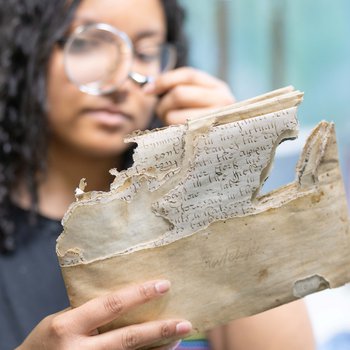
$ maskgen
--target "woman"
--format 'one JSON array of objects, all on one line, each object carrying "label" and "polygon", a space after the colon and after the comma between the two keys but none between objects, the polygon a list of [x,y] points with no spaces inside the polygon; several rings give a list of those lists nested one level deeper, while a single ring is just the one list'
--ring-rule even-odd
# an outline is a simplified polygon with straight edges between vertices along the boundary
[{"label": "woman", "polygon": [[[170,281],[149,281],[142,285],[129,287],[102,298],[95,299],[75,309],[58,312],[69,306],[54,251],[55,240],[60,232],[59,221],[74,198],[74,190],[82,177],[88,177],[89,189],[108,190],[111,179],[108,170],[114,168],[123,169],[131,158],[122,137],[136,129],[144,129],[152,125],[154,115],[165,124],[183,123],[186,118],[202,113],[208,109],[235,102],[226,84],[202,72],[184,66],[158,75],[149,64],[156,61],[171,63],[171,50],[164,57],[157,54],[171,43],[177,50],[177,68],[185,64],[186,47],[182,29],[183,12],[175,0],[74,0],[68,1],[18,0],[6,3],[3,17],[0,83],[1,87],[0,118],[1,122],[0,135],[1,144],[0,157],[0,244],[3,253],[0,258],[1,307],[0,314],[0,336],[2,349],[11,349],[19,344],[19,349],[135,349],[161,341],[169,344],[165,348],[173,347],[175,340],[187,336],[191,330],[191,324],[185,320],[162,320],[123,328],[98,335],[97,328],[140,304],[161,296],[170,289]],[[214,348],[237,349],[311,349],[314,343],[303,305],[298,303],[249,319],[236,321],[230,325],[212,332],[208,336]],[[118,37],[122,48],[126,50],[130,64],[111,68],[111,56],[105,54],[110,48],[111,37]]]}]

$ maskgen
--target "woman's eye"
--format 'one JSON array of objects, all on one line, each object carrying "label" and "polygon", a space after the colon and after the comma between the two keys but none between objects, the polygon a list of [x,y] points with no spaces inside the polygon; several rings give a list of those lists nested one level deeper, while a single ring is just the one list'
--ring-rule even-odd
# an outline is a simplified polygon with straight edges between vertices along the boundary
[{"label": "woman's eye", "polygon": [[148,63],[153,63],[151,62],[159,61],[161,56],[161,46],[157,45],[157,46],[148,47],[144,48],[136,48],[134,54],[136,59],[143,62]]}]

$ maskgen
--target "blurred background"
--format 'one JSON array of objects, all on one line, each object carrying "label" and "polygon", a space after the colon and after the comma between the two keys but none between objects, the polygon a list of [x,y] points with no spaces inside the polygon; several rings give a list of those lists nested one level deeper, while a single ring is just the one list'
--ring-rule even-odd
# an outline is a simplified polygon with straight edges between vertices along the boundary
[{"label": "blurred background", "polygon": [[[190,40],[190,64],[221,78],[229,84],[239,101],[289,84],[305,93],[304,101],[299,108],[300,134],[298,140],[286,142],[278,147],[275,163],[270,176],[264,187],[265,192],[294,180],[294,168],[303,144],[311,129],[321,120],[335,121],[342,171],[348,194],[350,186],[350,0],[181,0],[187,11],[186,29]],[[306,298],[319,348],[323,350],[340,350],[350,349],[350,287],[346,286],[335,290],[321,292]]]}]

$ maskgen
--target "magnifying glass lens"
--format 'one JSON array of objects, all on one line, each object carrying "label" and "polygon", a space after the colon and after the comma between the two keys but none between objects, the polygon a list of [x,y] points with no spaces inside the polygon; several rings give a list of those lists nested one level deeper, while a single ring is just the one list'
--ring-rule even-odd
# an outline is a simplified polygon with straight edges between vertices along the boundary
[{"label": "magnifying glass lens", "polygon": [[84,28],[80,31],[76,33],[70,38],[65,47],[65,68],[69,79],[77,85],[83,91],[95,94],[99,94],[102,92],[106,92],[122,82],[127,78],[130,67],[132,54],[129,43],[124,39],[121,32],[120,33],[113,28],[95,25],[91,25]]},{"label": "magnifying glass lens", "polygon": [[99,95],[112,92],[128,78],[141,86],[155,78],[163,72],[174,67],[176,59],[176,52],[174,47],[168,43],[139,42],[133,47],[129,37],[123,32],[108,24],[102,23],[96,23],[78,27],[76,31],[69,37],[64,47],[64,61],[66,73],[70,81],[77,85],[81,91],[95,95]]}]

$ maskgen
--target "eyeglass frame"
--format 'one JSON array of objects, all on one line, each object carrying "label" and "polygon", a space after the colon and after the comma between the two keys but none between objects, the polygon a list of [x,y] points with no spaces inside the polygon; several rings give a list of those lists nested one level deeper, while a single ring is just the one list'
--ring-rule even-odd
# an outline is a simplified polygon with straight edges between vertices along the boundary
[{"label": "eyeglass frame", "polygon": [[[95,23],[83,24],[77,27],[74,32],[56,41],[64,49],[64,62],[65,72],[69,80],[79,88],[79,90],[85,93],[93,95],[102,95],[109,94],[118,89],[118,85],[104,91],[90,88],[83,84],[78,83],[72,78],[67,70],[67,66],[66,62],[68,54],[67,53],[69,45],[75,40],[76,36],[82,33],[88,29],[94,27],[99,30],[103,30],[113,34],[117,37],[121,38],[122,40],[127,46],[134,57],[135,53],[135,48],[130,38],[126,33],[111,25],[106,23],[98,22],[100,23]],[[149,75],[145,75],[137,72],[130,69],[125,79],[129,78],[135,83],[142,87],[144,85],[150,82],[154,81],[154,77]],[[177,58],[177,51],[175,45],[169,42],[166,42],[161,45],[168,47],[171,58],[167,67],[163,72],[173,69],[175,67]]]}]

